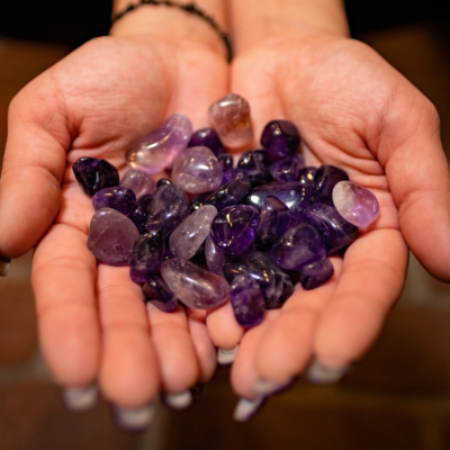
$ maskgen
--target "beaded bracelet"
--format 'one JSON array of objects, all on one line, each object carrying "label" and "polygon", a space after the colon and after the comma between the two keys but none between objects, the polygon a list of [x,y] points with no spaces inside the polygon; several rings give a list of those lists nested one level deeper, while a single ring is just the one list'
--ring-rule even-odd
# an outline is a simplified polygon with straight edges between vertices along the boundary
[{"label": "beaded bracelet", "polygon": [[115,14],[112,19],[112,24],[113,24],[129,12],[134,10],[143,5],[156,5],[154,6],[162,5],[177,8],[197,16],[204,20],[216,31],[226,47],[227,55],[227,61],[230,63],[233,57],[233,52],[229,35],[220,28],[214,19],[214,18],[207,14],[193,3],[181,4],[168,0],[139,0],[139,3],[134,4],[130,4],[123,10]]}]

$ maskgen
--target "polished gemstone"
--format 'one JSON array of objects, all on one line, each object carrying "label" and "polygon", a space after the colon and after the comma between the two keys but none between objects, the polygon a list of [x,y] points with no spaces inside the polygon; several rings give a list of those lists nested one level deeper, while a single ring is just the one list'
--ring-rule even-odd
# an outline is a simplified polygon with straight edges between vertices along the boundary
[{"label": "polished gemstone", "polygon": [[130,219],[134,222],[136,226],[139,230],[141,234],[145,234],[145,224],[148,217],[150,213],[150,204],[153,196],[150,194],[145,194],[139,198],[136,203],[129,216]]},{"label": "polished gemstone", "polygon": [[229,294],[229,285],[226,280],[200,267],[188,260],[177,257],[164,262],[161,267],[161,275],[169,288],[179,300],[189,307],[197,309],[209,309],[217,307],[225,302]]},{"label": "polished gemstone", "polygon": [[156,188],[158,188],[162,186],[163,185],[172,184],[171,180],[170,180],[167,178],[162,178],[158,180],[156,184]]},{"label": "polished gemstone", "polygon": [[206,268],[207,266],[205,254],[205,244],[206,240],[200,246],[194,256],[189,259],[190,261],[203,268]]},{"label": "polished gemstone", "polygon": [[317,168],[309,166],[301,170],[299,175],[299,179],[298,180],[301,184],[310,186],[314,185],[314,181],[316,172],[317,172]]},{"label": "polished gemstone", "polygon": [[218,159],[221,164],[223,169],[223,173],[222,184],[224,184],[228,182],[233,176],[235,174],[235,170],[233,168],[233,159],[232,155],[228,154],[223,154],[219,156],[218,155]]},{"label": "polished gemstone", "polygon": [[209,116],[212,127],[215,128],[220,138],[224,145],[230,148],[236,148],[250,143],[253,139],[253,132],[250,114],[250,105],[244,98],[236,94],[230,94],[218,100],[211,105],[209,109]]},{"label": "polished gemstone", "polygon": [[136,196],[132,189],[121,187],[108,187],[96,192],[93,197],[92,202],[94,209],[98,210],[102,208],[111,208],[116,210],[125,215],[129,215],[134,209],[136,202]]},{"label": "polished gemstone", "polygon": [[300,277],[300,281],[303,288],[307,290],[313,289],[320,286],[325,283],[330,279],[331,279],[334,273],[334,268],[332,263],[330,259],[326,258],[321,260],[320,260],[302,267],[299,272]]},{"label": "polished gemstone", "polygon": [[224,147],[216,131],[212,128],[208,127],[195,131],[192,135],[188,144],[188,147],[204,146],[209,148],[217,157],[225,153]]},{"label": "polished gemstone", "polygon": [[300,143],[300,135],[298,129],[292,122],[285,120],[273,120],[266,125],[262,133],[261,140],[261,145],[277,159],[280,159],[292,155],[296,153]]},{"label": "polished gemstone", "polygon": [[147,302],[151,303],[159,309],[164,312],[170,312],[174,310],[178,304],[178,300],[174,293],[170,290],[165,282],[160,275],[156,275],[150,277],[145,283],[143,287],[143,292]]},{"label": "polished gemstone", "polygon": [[90,225],[88,241],[88,247],[91,252],[97,259],[106,264],[116,266],[121,266],[129,264],[134,244],[139,235],[138,230],[133,222],[127,217],[114,209],[108,208],[104,208],[95,212],[92,218]]},{"label": "polished gemstone", "polygon": [[206,261],[209,271],[224,278],[223,268],[226,261],[225,253],[218,247],[214,243],[214,242],[209,234],[205,242],[205,249],[204,247]]},{"label": "polished gemstone", "polygon": [[204,204],[210,204],[216,207],[219,212],[226,207],[235,205],[241,202],[249,193],[251,189],[251,184],[247,175],[243,172],[234,174],[232,178],[224,185],[212,193],[204,200]]},{"label": "polished gemstone", "polygon": [[266,183],[271,180],[270,168],[271,162],[270,156],[268,152],[264,150],[255,150],[251,151],[248,151],[242,154],[237,164],[236,171],[246,173],[248,176],[252,185],[257,185]]},{"label": "polished gemstone", "polygon": [[74,173],[77,180],[87,195],[92,196],[101,189],[108,187],[119,186],[119,175],[117,169],[107,161],[102,159],[87,157],[82,157],[75,162],[72,167]]},{"label": "polished gemstone", "polygon": [[120,186],[126,188],[133,190],[137,199],[146,194],[153,194],[156,188],[156,184],[152,177],[142,171],[133,169],[127,171],[120,182]]},{"label": "polished gemstone", "polygon": [[314,182],[315,187],[312,196],[314,200],[332,200],[332,193],[335,185],[339,182],[345,180],[350,180],[346,172],[334,166],[330,165],[324,165],[319,167],[315,175]]},{"label": "polished gemstone", "polygon": [[289,156],[279,160],[274,163],[270,166],[270,172],[273,178],[283,183],[297,181],[300,173],[304,166],[304,159],[302,155],[298,154],[294,154],[293,156]]},{"label": "polished gemstone", "polygon": [[176,113],[171,116],[159,127],[138,141],[127,153],[127,158],[129,163],[132,168],[141,170],[149,174],[154,174],[159,172],[166,168],[171,167],[174,162],[187,146],[192,133],[192,125],[190,120],[182,114]]}]

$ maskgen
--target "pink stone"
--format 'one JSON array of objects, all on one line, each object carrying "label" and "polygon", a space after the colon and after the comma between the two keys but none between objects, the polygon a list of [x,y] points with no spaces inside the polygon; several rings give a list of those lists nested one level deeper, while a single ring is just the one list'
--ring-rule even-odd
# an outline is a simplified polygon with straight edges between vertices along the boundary
[{"label": "pink stone", "polygon": [[341,181],[335,185],[332,194],[333,202],[336,209],[343,218],[355,226],[360,227],[366,227],[377,219],[379,212],[379,205],[377,199],[369,190],[350,181]]},{"label": "pink stone", "polygon": [[152,177],[140,170],[128,170],[124,175],[120,182],[120,186],[131,189],[135,194],[137,199],[143,195],[148,194],[153,194],[156,188],[156,184]]}]

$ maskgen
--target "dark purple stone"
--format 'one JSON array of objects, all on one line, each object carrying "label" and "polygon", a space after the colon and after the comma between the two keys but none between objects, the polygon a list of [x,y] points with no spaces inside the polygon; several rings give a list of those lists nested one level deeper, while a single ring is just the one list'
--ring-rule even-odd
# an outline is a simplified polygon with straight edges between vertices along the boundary
[{"label": "dark purple stone", "polygon": [[314,181],[316,172],[317,172],[317,168],[309,166],[307,167],[306,167],[300,172],[298,182],[304,185],[310,186],[314,185]]},{"label": "dark purple stone", "polygon": [[319,232],[326,246],[327,254],[330,254],[348,245],[356,239],[358,235],[358,228],[345,220],[338,212],[332,203],[325,201],[319,201],[308,206],[304,212],[303,220],[313,225]]},{"label": "dark purple stone", "polygon": [[143,287],[143,292],[147,302],[151,303],[159,309],[164,312],[171,312],[175,309],[178,304],[178,300],[174,293],[170,290],[165,282],[160,275],[156,275],[149,278],[145,283]]},{"label": "dark purple stone", "polygon": [[93,197],[92,202],[94,209],[98,210],[106,207],[114,209],[125,215],[129,215],[132,211],[136,203],[136,197],[134,193],[131,189],[122,187],[108,187],[96,192]]},{"label": "dark purple stone", "polygon": [[210,234],[207,238],[205,242],[204,252],[207,265],[209,271],[224,278],[223,268],[226,261],[226,258],[224,252],[214,244]]},{"label": "dark purple stone", "polygon": [[269,153],[264,150],[255,150],[251,151],[248,151],[242,154],[238,162],[236,170],[238,172],[243,172],[247,174],[252,185],[258,185],[269,182],[271,179],[270,169],[271,161]]},{"label": "dark purple stone", "polygon": [[299,154],[295,154],[295,155],[284,158],[273,163],[270,167],[270,172],[273,178],[283,183],[288,182],[297,181],[299,177],[300,172],[304,166],[304,160],[303,156]]},{"label": "dark purple stone", "polygon": [[314,201],[321,200],[327,200],[332,201],[332,192],[336,184],[341,181],[346,180],[350,180],[346,172],[338,168],[331,165],[324,165],[319,167],[315,175],[314,182],[314,190],[312,196]]},{"label": "dark purple stone", "polygon": [[255,248],[262,251],[267,250],[286,232],[291,220],[289,210],[285,204],[275,197],[268,197],[264,202],[260,212],[260,222],[257,229],[254,244],[255,242]]},{"label": "dark purple stone", "polygon": [[233,176],[235,174],[235,170],[233,168],[233,159],[232,155],[225,153],[219,156],[218,155],[218,159],[221,163],[223,168],[223,175],[222,184],[224,184],[228,182]]},{"label": "dark purple stone", "polygon": [[205,204],[205,200],[213,193],[211,192],[205,192],[204,194],[200,194],[198,195],[189,202],[189,206],[191,214],[195,211],[200,208]]},{"label": "dark purple stone", "polygon": [[325,283],[330,279],[331,279],[334,273],[334,268],[332,263],[330,259],[326,258],[304,266],[300,269],[299,273],[300,277],[300,281],[304,289],[308,290],[313,289],[320,286]]},{"label": "dark purple stone", "polygon": [[169,185],[173,183],[167,178],[162,178],[157,181],[156,186],[158,188],[164,185]]},{"label": "dark purple stone", "polygon": [[249,275],[245,274],[242,274],[235,277],[231,285],[230,294],[230,301],[237,321],[241,326],[248,327],[252,327],[258,325],[263,321],[265,313],[265,300],[261,292],[258,282]]},{"label": "dark purple stone", "polygon": [[188,147],[204,146],[209,148],[217,157],[225,153],[224,147],[216,131],[212,128],[203,128],[193,133],[188,144]]},{"label": "dark purple stone", "polygon": [[245,274],[249,275],[257,281],[265,300],[267,309],[272,309],[281,307],[286,300],[293,294],[293,284],[288,274],[277,266],[270,258],[267,254],[257,251],[248,251],[243,254],[232,258],[224,264],[224,270],[225,277],[231,284],[235,277],[241,274]]},{"label": "dark purple stone", "polygon": [[281,159],[296,153],[300,143],[300,135],[298,129],[292,122],[285,120],[275,120],[268,123],[263,130],[261,138],[261,145],[276,159]]},{"label": "dark purple stone", "polygon": [[251,189],[251,184],[248,176],[244,173],[236,173],[229,181],[211,194],[204,202],[204,204],[209,204],[215,206],[218,211],[220,211],[226,207],[229,207],[237,204],[243,200],[249,193]]},{"label": "dark purple stone", "polygon": [[82,157],[73,164],[73,171],[77,180],[87,195],[92,196],[97,192],[104,188],[118,186],[119,184],[119,175],[117,169],[107,161],[102,159],[87,157]]},{"label": "dark purple stone", "polygon": [[281,267],[288,270],[298,270],[304,265],[312,263],[326,257],[326,250],[325,245],[320,235],[312,225],[302,222],[288,230],[272,247],[270,253],[274,262]]},{"label": "dark purple stone", "polygon": [[139,198],[129,216],[129,217],[135,224],[139,230],[141,234],[145,234],[146,230],[145,229],[145,225],[147,218],[150,214],[150,205],[152,198],[152,194],[145,194]]},{"label": "dark purple stone", "polygon": [[227,253],[239,254],[247,250],[253,241],[260,217],[257,209],[251,206],[245,205],[235,205],[224,209],[216,216],[211,227],[211,236],[215,244],[220,248]]},{"label": "dark purple stone", "polygon": [[203,267],[207,266],[207,264],[205,256],[205,242],[203,242],[197,251],[195,255],[191,258],[189,260],[195,264],[201,267]]}]

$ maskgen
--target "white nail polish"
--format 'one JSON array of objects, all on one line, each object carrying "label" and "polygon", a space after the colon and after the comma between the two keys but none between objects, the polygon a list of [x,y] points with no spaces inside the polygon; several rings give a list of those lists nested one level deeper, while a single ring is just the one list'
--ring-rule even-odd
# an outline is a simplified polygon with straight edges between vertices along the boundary
[{"label": "white nail polish", "polygon": [[5,258],[1,256],[0,257],[0,276],[5,276],[8,274],[10,266],[10,260],[9,258]]},{"label": "white nail polish", "polygon": [[225,365],[232,364],[234,361],[236,356],[237,350],[237,346],[232,349],[226,349],[218,348],[217,355],[217,363],[221,365]]},{"label": "white nail polish", "polygon": [[121,428],[125,430],[134,431],[142,430],[148,427],[151,423],[154,417],[154,405],[146,405],[139,408],[133,408],[115,407],[115,413],[117,425]]},{"label": "white nail polish", "polygon": [[166,405],[174,409],[179,410],[187,408],[192,402],[192,396],[191,391],[187,390],[177,394],[164,394],[164,401]]},{"label": "white nail polish", "polygon": [[92,408],[96,405],[98,396],[98,387],[94,384],[87,387],[79,388],[68,387],[64,388],[62,392],[64,402],[66,406],[70,411],[79,412],[86,411]]},{"label": "white nail polish", "polygon": [[272,382],[261,377],[260,376],[254,384],[252,389],[255,395],[260,395],[264,396],[271,395],[284,388],[289,385],[292,381],[292,379],[279,383]]},{"label": "white nail polish", "polygon": [[260,396],[255,399],[251,400],[245,398],[241,398],[237,404],[235,409],[233,415],[234,420],[240,422],[244,422],[250,419],[258,410],[262,405],[264,401],[264,397]]},{"label": "white nail polish", "polygon": [[317,384],[328,384],[336,382],[344,375],[348,372],[350,366],[344,366],[334,367],[328,366],[323,363],[319,360],[315,359],[311,364],[308,369],[306,374],[306,378],[311,382]]}]

